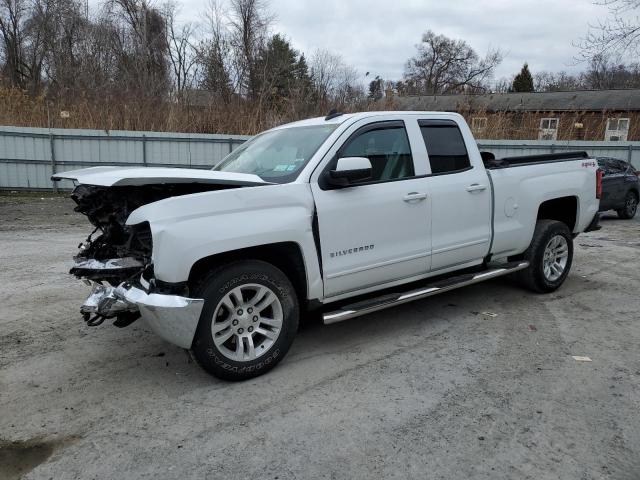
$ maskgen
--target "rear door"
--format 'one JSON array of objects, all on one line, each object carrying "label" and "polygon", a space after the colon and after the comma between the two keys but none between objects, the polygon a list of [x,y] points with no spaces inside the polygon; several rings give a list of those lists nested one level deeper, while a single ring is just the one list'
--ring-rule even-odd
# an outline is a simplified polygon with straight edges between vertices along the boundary
[{"label": "rear door", "polygon": [[[373,290],[391,282],[404,280],[426,274],[429,268],[430,232],[429,203],[424,176],[417,175],[405,122],[401,120],[369,122],[361,121],[349,129],[327,155],[328,161],[312,178],[311,185],[316,205],[325,291],[325,297],[333,297],[360,290]],[[373,179],[345,188],[332,188],[323,181],[323,176],[336,165],[339,157],[367,157],[372,163]],[[415,128],[412,136],[420,136]]]},{"label": "rear door", "polygon": [[626,196],[631,189],[637,190],[640,185],[638,175],[633,165],[627,162],[622,161],[623,166],[625,170],[625,190],[623,202],[626,204]]},{"label": "rear door", "polygon": [[624,205],[624,197],[626,193],[625,176],[625,171],[621,168],[619,160],[613,159],[606,159],[604,163],[603,192],[600,208],[602,210],[606,210],[620,208],[623,203]]},{"label": "rear door", "polygon": [[[428,189],[431,197],[432,259],[431,271],[437,271],[472,262],[480,263],[489,252],[491,235],[491,188],[488,176],[482,164],[477,147],[470,153],[466,146],[466,142],[475,142],[467,126],[463,132],[454,120],[435,120],[425,119],[417,121],[426,147],[431,173],[428,178]],[[471,153],[479,158],[470,158]]]}]

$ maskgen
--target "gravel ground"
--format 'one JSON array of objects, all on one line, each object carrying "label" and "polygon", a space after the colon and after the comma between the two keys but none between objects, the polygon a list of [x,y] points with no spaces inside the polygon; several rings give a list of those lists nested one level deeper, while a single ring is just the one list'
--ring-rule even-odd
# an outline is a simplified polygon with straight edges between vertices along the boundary
[{"label": "gravel ground", "polygon": [[[640,273],[640,222],[606,218],[601,231],[577,237],[573,272],[559,292],[539,297],[500,279],[332,326],[305,325],[286,359],[270,374],[242,383],[225,383],[209,376],[191,362],[186,352],[157,338],[139,322],[125,329],[85,326],[77,312],[88,288],[66,274],[71,254],[90,229],[85,220],[72,212],[71,202],[59,196],[0,196],[0,478],[42,479],[100,478],[265,479],[321,478],[334,479],[409,478],[450,479],[640,479]],[[591,357],[592,362],[575,362],[573,355]]]}]

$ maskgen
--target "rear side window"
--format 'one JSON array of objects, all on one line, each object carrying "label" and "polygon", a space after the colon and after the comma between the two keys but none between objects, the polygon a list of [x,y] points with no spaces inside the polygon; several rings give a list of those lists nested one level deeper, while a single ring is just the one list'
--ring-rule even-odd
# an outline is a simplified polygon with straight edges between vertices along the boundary
[{"label": "rear side window", "polygon": [[403,125],[389,122],[378,126],[368,127],[362,132],[357,134],[347,142],[340,152],[340,157],[366,157],[372,162],[372,179],[366,182],[377,182],[395,180],[415,176],[411,151],[406,131]]},{"label": "rear side window", "polygon": [[469,169],[471,166],[469,157],[464,140],[456,123],[451,121],[420,121],[419,123],[421,132],[427,149],[432,173],[437,174],[453,173]]}]

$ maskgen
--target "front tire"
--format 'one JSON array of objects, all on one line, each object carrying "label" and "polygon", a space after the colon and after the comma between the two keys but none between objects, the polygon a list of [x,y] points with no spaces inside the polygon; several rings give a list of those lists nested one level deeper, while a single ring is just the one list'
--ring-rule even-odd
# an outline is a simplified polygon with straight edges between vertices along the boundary
[{"label": "front tire", "polygon": [[571,268],[573,255],[573,239],[570,231],[566,224],[553,220],[539,220],[536,225],[532,241],[529,247],[524,254],[524,259],[530,262],[530,267],[517,273],[519,280],[528,288],[539,293],[547,293],[555,291],[563,284]]},{"label": "front tire", "polygon": [[235,381],[249,379],[265,373],[278,364],[290,348],[298,328],[299,310],[296,292],[286,275],[273,265],[262,261],[238,261],[215,270],[199,281],[195,288],[197,298],[204,298],[205,302],[192,347],[193,356],[204,369],[218,378]]},{"label": "front tire", "polygon": [[622,219],[632,219],[636,214],[638,206],[638,198],[633,191],[629,191],[625,198],[625,204],[624,208],[617,210],[618,216]]}]

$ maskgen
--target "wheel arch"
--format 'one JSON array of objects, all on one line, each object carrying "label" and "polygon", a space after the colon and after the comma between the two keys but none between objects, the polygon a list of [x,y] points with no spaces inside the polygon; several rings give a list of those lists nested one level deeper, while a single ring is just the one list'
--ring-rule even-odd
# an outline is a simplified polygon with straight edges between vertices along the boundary
[{"label": "wheel arch", "polygon": [[575,196],[565,196],[546,200],[539,205],[537,214],[536,221],[545,219],[550,220],[556,220],[565,224],[572,232],[575,230],[579,213],[579,199]]},{"label": "wheel arch", "polygon": [[307,271],[301,247],[296,242],[279,242],[217,253],[200,259],[193,264],[189,273],[188,283],[191,287],[204,275],[214,269],[229,263],[242,260],[259,260],[269,263],[282,271],[290,280],[296,291],[300,305],[304,305],[307,301],[308,288],[307,277]]}]

